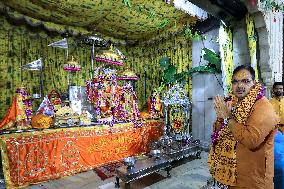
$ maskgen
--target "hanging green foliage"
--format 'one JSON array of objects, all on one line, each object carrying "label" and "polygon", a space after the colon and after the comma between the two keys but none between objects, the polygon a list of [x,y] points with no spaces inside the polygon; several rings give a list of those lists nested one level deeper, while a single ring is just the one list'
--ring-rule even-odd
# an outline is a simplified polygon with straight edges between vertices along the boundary
[{"label": "hanging green foliage", "polygon": [[208,63],[208,64],[204,66],[200,66],[196,67],[193,68],[188,71],[188,75],[190,76],[194,73],[221,73],[221,60],[218,54],[217,54],[211,50],[206,48],[201,49],[204,51],[203,59],[207,61]]},{"label": "hanging green foliage", "polygon": [[[0,3],[0,10],[4,10],[3,14],[9,17],[13,22],[25,24],[32,26],[32,27],[41,25],[43,29],[51,33],[55,32],[62,34],[69,32],[70,36],[85,35],[91,35],[94,30],[107,40],[116,43],[124,44],[125,40],[130,41],[142,41],[157,37],[158,32],[160,36],[164,33],[175,33],[182,30],[185,24],[192,25],[199,19],[179,10],[178,10],[173,6],[167,4],[162,1],[153,0],[143,1],[124,0],[116,1],[96,1],[92,0],[76,1],[59,1],[60,6],[53,6],[58,2],[55,0],[43,0],[39,1],[47,3],[39,3],[38,1],[30,0],[25,0],[23,4],[18,0],[11,1],[5,1],[5,3]],[[91,23],[100,23],[98,24],[89,24]],[[158,31],[161,29],[165,31]]]},{"label": "hanging green foliage", "polygon": [[188,72],[186,71],[183,72],[175,74],[174,78],[175,76],[175,82],[184,82],[187,77],[188,77]]},{"label": "hanging green foliage", "polygon": [[198,41],[200,40],[200,36],[198,34],[196,30],[193,36],[193,40]]},{"label": "hanging green foliage", "polygon": [[204,53],[203,58],[204,60],[208,61],[208,64],[204,66],[200,66],[192,68],[191,69],[187,71],[183,71],[179,73],[177,73],[177,68],[174,66],[170,64],[170,58],[166,57],[161,58],[159,62],[164,71],[163,74],[163,80],[161,86],[165,86],[165,84],[172,84],[178,82],[182,82],[188,77],[195,73],[199,72],[200,73],[221,73],[221,60],[218,54],[217,54],[211,50],[206,48],[203,48]]},{"label": "hanging green foliage", "polygon": [[208,67],[211,68],[216,69],[214,70],[218,73],[221,73],[221,61],[220,57],[216,53],[209,49],[205,48],[201,49],[204,51],[203,59],[207,61],[208,61]]},{"label": "hanging green foliage", "polygon": [[160,66],[162,67],[163,71],[162,80],[162,84],[160,85],[165,86],[166,84],[177,83],[175,82],[180,82],[186,78],[187,72],[188,71],[180,72],[182,73],[177,73],[177,68],[173,65],[170,64],[170,58],[166,57],[162,57],[159,62],[160,62]]},{"label": "hanging green foliage", "polygon": [[174,82],[176,81],[175,78],[177,77],[175,77],[177,70],[175,66],[171,65],[165,70],[164,71],[163,81],[167,84],[171,84],[169,83]]},{"label": "hanging green foliage", "polygon": [[208,65],[204,66],[201,66],[195,67],[189,70],[187,74],[189,75],[187,76],[190,76],[194,73],[216,73],[216,69],[211,67]]},{"label": "hanging green foliage", "polygon": [[192,37],[192,32],[190,28],[188,27],[186,27],[184,31],[184,34],[187,39],[191,39]]},{"label": "hanging green foliage", "polygon": [[186,26],[184,30],[184,35],[186,38],[187,39],[191,39],[197,41],[202,40],[206,40],[206,35],[203,34],[201,35],[200,36],[196,30],[193,35],[192,30],[190,27]]},{"label": "hanging green foliage", "polygon": [[138,5],[136,10],[141,13],[142,13],[143,7],[142,5]]}]

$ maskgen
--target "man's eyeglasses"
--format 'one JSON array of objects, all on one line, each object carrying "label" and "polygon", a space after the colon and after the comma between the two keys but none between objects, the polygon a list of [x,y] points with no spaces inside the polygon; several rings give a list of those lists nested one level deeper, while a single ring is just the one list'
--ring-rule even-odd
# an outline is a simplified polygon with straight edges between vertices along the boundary
[{"label": "man's eyeglasses", "polygon": [[239,84],[237,83],[244,84],[248,84],[253,80],[248,79],[245,79],[241,80],[233,80],[232,83],[234,85]]}]

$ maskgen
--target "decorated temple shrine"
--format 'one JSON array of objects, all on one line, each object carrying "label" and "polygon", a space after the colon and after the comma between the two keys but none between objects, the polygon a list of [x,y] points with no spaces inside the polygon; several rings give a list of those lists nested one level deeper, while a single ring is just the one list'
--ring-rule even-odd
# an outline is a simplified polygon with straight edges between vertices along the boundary
[{"label": "decorated temple shrine", "polygon": [[[49,183],[55,180],[91,172],[101,179],[97,182],[102,182],[107,178],[112,178],[113,187],[119,188],[121,182],[128,188],[148,175],[165,170],[164,181],[172,183],[172,178],[186,178],[175,175],[171,178],[171,174],[179,174],[175,167],[190,165],[184,162],[202,158],[202,162],[207,162],[208,150],[214,148],[228,124],[225,120],[234,119],[240,122],[236,117],[228,116],[221,119],[216,102],[217,95],[221,96],[233,116],[244,98],[237,98],[235,85],[248,85],[250,80],[234,78],[234,69],[241,65],[250,65],[255,74],[252,81],[261,86],[261,91],[255,99],[265,96],[269,99],[274,98],[278,94],[273,83],[281,85],[283,74],[283,2],[279,0],[246,1],[242,0],[144,0],[83,0],[79,1],[33,0],[0,0],[0,140],[1,152],[0,187],[11,188],[30,187],[34,185],[45,188],[40,183]],[[284,158],[279,146],[283,145],[279,132],[283,133],[283,123],[276,124],[280,129],[276,138],[276,155],[278,160],[275,164],[275,187],[281,188],[284,176],[281,162]],[[203,180],[204,189],[222,181],[215,173],[212,168],[202,165],[204,169],[209,178]],[[224,188],[237,185],[225,182]],[[246,89],[238,87],[238,92],[242,93]],[[219,120],[221,124],[218,132],[216,124]],[[89,188],[97,188],[96,184]],[[158,180],[151,183],[159,184]]]}]

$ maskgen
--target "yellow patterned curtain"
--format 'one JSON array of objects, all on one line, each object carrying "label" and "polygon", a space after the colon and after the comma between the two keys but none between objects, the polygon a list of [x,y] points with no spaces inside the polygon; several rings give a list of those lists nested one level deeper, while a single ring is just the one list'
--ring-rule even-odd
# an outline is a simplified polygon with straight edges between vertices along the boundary
[{"label": "yellow patterned curtain", "polygon": [[229,27],[225,27],[221,24],[219,32],[219,37],[220,49],[221,59],[222,75],[223,87],[224,91],[224,95],[227,96],[232,90],[232,84],[231,79],[232,81],[232,75],[234,67],[233,58],[233,48],[232,33],[230,28]]},{"label": "yellow patterned curtain", "polygon": [[[9,23],[4,17],[0,17],[0,89],[0,120],[4,116],[11,104],[16,89],[22,85],[25,86],[30,93],[36,93],[39,87],[40,75],[38,71],[25,71],[20,69],[21,65],[24,65],[40,58],[43,58],[44,65],[43,76],[43,95],[47,95],[53,88],[61,92],[67,92],[68,88],[68,72],[63,70],[63,65],[66,60],[66,52],[64,49],[48,47],[47,45],[51,43],[63,39],[59,36],[51,36],[39,29],[32,31],[24,26],[15,26]],[[155,88],[159,87],[161,79],[162,71],[159,64],[159,59],[164,56],[168,56],[172,58],[172,63],[177,67],[179,72],[190,69],[192,64],[191,57],[191,41],[185,39],[182,34],[176,35],[147,44],[135,46],[117,47],[124,53],[128,59],[123,67],[114,66],[113,68],[123,71],[128,67],[141,77],[135,84],[135,89],[137,92],[140,108]],[[70,74],[70,83],[73,85],[85,86],[86,80],[90,78],[91,64],[91,48],[85,48],[75,47],[72,38],[68,38],[69,50],[69,55],[74,56],[81,66],[81,71]],[[191,80],[188,79],[185,86],[187,92],[191,97]],[[40,102],[39,100],[35,100],[33,109],[36,110]],[[103,65],[99,62],[95,62],[95,67]]]},{"label": "yellow patterned curtain", "polygon": [[256,53],[257,40],[257,36],[255,31],[254,22],[253,18],[248,14],[247,13],[246,20],[247,30],[248,38],[249,48],[250,56],[251,66],[254,68],[255,72],[255,78],[257,82],[258,80],[258,69]]}]

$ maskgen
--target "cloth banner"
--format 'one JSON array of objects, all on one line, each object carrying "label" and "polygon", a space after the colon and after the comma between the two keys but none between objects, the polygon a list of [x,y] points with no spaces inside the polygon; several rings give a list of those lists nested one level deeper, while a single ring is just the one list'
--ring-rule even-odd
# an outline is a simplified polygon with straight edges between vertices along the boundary
[{"label": "cloth banner", "polygon": [[116,124],[112,127],[106,126],[102,126],[81,127],[58,129],[9,134],[0,136],[3,169],[5,178],[6,188],[16,188],[31,184],[58,178],[84,171],[93,169],[106,163],[120,160],[124,158],[142,153],[148,151],[149,143],[157,139],[162,135],[163,121],[154,120],[145,122],[142,128],[134,128],[134,123],[128,123]]},{"label": "cloth banner", "polygon": [[61,48],[68,49],[68,45],[67,40],[65,37],[64,39],[54,42],[48,45],[48,46]]},{"label": "cloth banner", "polygon": [[253,18],[248,14],[247,14],[246,18],[247,32],[248,38],[248,42],[250,54],[250,58],[251,66],[254,68],[255,72],[255,80],[258,81],[258,73],[257,56],[256,52],[257,44],[257,35],[255,31],[254,22]]},{"label": "cloth banner", "polygon": [[41,70],[43,65],[42,58],[39,59],[34,61],[22,66],[22,69],[31,70]]},{"label": "cloth banner", "polygon": [[232,33],[230,28],[229,27],[225,27],[221,24],[219,31],[219,36],[220,50],[221,62],[222,76],[224,95],[227,96],[232,90],[232,75],[234,67],[233,58],[233,50]]}]

